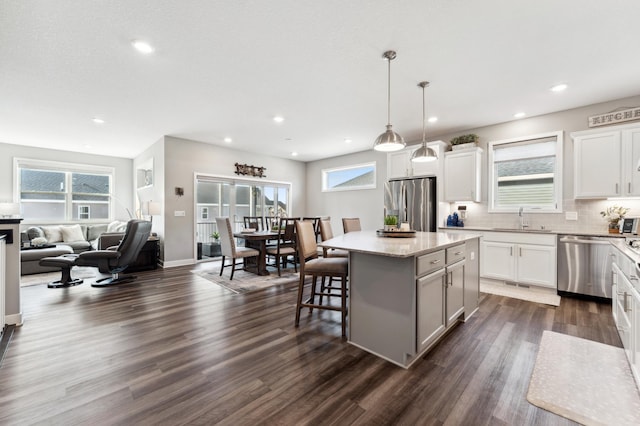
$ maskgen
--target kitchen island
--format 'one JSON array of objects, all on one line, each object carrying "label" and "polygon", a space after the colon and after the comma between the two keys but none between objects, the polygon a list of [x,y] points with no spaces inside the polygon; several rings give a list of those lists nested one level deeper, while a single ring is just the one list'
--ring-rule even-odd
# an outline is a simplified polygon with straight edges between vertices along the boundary
[{"label": "kitchen island", "polygon": [[437,232],[417,232],[411,238],[379,237],[374,230],[356,231],[319,243],[322,247],[341,249],[349,251],[349,281],[348,342],[400,366],[407,368],[432,347],[457,323],[467,318],[477,310],[479,293],[479,234],[453,234]]}]

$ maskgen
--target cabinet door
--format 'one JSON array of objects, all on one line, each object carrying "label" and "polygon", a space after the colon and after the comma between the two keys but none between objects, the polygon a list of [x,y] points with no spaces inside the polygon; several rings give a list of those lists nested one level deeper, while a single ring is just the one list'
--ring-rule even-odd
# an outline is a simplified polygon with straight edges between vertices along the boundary
[{"label": "cabinet door", "polygon": [[619,130],[592,135],[577,136],[574,141],[574,198],[595,198],[611,196],[619,196],[623,194],[621,186],[622,179],[621,160],[621,140]]},{"label": "cabinet door", "polygon": [[515,247],[517,254],[517,265],[516,282],[555,288],[557,287],[556,270],[556,248],[551,246],[529,245],[520,244]]},{"label": "cabinet door", "polygon": [[447,326],[457,319],[464,310],[464,277],[465,261],[461,261],[459,262],[447,267],[446,307],[446,313],[447,319],[446,324]]},{"label": "cabinet door", "polygon": [[481,246],[482,259],[481,260],[481,277],[503,280],[515,280],[515,267],[514,244],[488,241],[482,241]]},{"label": "cabinet door", "polygon": [[640,196],[640,170],[638,170],[640,163],[640,128],[636,129],[630,129],[622,132],[623,154],[623,158],[626,166],[624,175],[623,188],[624,194],[628,196]]},{"label": "cabinet door", "polygon": [[472,201],[479,202],[481,198],[480,189],[480,170],[481,152],[478,148],[474,150],[462,152],[449,152],[445,154],[444,171],[444,183],[445,201]]},{"label": "cabinet door", "polygon": [[630,283],[624,274],[618,274],[618,289],[617,293],[612,295],[616,302],[616,324],[620,338],[630,363],[632,362],[633,354],[632,344],[633,340],[631,318],[632,320],[633,298],[630,292],[631,285]]},{"label": "cabinet door", "polygon": [[445,269],[443,268],[431,274],[417,280],[417,353],[429,346],[444,331],[445,325],[445,313],[444,308],[445,298],[444,287]]},{"label": "cabinet door", "polygon": [[402,150],[400,151],[392,152],[387,154],[387,173],[388,179],[397,178],[402,178],[410,176],[410,158],[411,152],[407,150]]},{"label": "cabinet door", "polygon": [[633,298],[632,327],[632,334],[633,346],[631,367],[637,383],[640,386],[640,298],[636,291],[636,293]]}]

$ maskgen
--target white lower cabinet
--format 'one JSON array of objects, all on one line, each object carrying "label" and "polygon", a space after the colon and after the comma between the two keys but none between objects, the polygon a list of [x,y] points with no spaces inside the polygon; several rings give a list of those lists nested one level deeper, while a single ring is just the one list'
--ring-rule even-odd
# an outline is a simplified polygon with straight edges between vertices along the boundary
[{"label": "white lower cabinet", "polygon": [[640,294],[634,287],[631,280],[638,280],[635,263],[622,254],[618,253],[612,266],[613,279],[612,306],[613,317],[636,383],[640,386]]},{"label": "white lower cabinet", "polygon": [[481,264],[481,277],[532,285],[555,288],[557,287],[556,254],[556,235],[532,234],[519,233],[514,234],[504,233],[495,233],[487,232],[481,244],[482,259]]}]

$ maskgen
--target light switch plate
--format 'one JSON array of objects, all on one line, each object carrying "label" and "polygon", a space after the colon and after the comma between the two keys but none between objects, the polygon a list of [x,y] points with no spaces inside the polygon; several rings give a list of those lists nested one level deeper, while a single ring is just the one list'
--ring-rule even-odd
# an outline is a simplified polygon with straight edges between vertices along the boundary
[{"label": "light switch plate", "polygon": [[578,220],[578,216],[577,212],[565,212],[565,219],[574,221]]},{"label": "light switch plate", "polygon": [[185,215],[185,211],[174,211],[174,216],[177,217],[184,217]]}]

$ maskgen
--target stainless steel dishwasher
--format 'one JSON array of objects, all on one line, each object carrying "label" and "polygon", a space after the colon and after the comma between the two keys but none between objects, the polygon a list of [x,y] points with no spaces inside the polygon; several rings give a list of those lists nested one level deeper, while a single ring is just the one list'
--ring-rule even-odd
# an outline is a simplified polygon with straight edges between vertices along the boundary
[{"label": "stainless steel dishwasher", "polygon": [[558,275],[558,291],[604,298],[611,298],[612,294],[611,279],[612,281],[610,254],[612,249],[610,243],[611,238],[602,237],[567,235],[558,235],[558,257],[557,261]]}]

